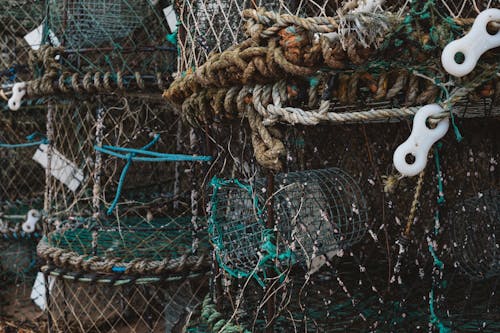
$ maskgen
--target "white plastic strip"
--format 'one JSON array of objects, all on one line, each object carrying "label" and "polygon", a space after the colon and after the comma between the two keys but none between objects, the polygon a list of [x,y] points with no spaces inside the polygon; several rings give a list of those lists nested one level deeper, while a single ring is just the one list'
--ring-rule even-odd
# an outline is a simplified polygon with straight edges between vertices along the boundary
[{"label": "white plastic strip", "polygon": [[[52,175],[67,186],[71,191],[75,192],[80,185],[84,178],[84,173],[72,162],[55,149],[52,150],[50,169]],[[46,169],[48,166],[48,158],[47,154],[48,144],[41,144],[34,154],[33,159],[40,164]]]}]

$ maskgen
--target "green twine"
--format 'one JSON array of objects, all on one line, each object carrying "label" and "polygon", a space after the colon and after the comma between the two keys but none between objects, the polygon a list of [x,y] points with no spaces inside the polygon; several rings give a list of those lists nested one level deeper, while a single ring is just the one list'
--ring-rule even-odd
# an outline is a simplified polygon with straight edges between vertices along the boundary
[{"label": "green twine", "polygon": [[440,321],[435,312],[434,305],[434,291],[432,288],[429,294],[429,307],[431,318],[431,322],[432,324],[437,326],[439,330],[440,333],[450,333],[451,329],[447,327]]},{"label": "green twine", "polygon": [[309,78],[309,83],[311,87],[315,87],[318,86],[319,82],[319,81],[318,77],[313,76]]},{"label": "green twine", "polygon": [[463,137],[460,132],[457,125],[456,124],[454,115],[452,111],[450,109],[450,114],[451,120],[455,135],[457,142],[461,142],[463,139]]},{"label": "green twine", "polygon": [[433,258],[434,262],[434,266],[441,270],[444,266],[443,262],[440,260],[435,252],[435,250],[433,246],[431,245],[429,245],[429,250]]},{"label": "green twine", "polygon": [[[429,294],[429,305],[430,319],[430,323],[438,327],[440,333],[449,333],[452,331],[442,323],[435,311],[434,305],[435,301],[434,296],[434,291],[435,281],[433,277],[432,287]],[[444,267],[444,263],[439,259],[431,242],[429,242],[428,248],[430,253],[433,258],[433,263],[434,267],[441,271]],[[439,211],[437,211],[435,217],[435,223],[434,234],[436,235],[438,234],[438,230],[437,226],[439,221]]]},{"label": "green twine", "polygon": [[167,34],[166,39],[168,42],[175,46],[177,46],[177,42],[178,28],[176,28],[171,34]]},{"label": "green twine", "polygon": [[[107,214],[111,215],[113,211],[116,207],[122,190],[126,175],[133,161],[148,162],[158,162],[181,161],[212,161],[212,156],[196,156],[177,154],[168,154],[148,151],[159,139],[161,135],[156,134],[151,142],[139,149],[127,148],[106,145],[101,147],[96,145],[94,147],[95,150],[115,157],[127,160],[127,162],[123,169],[119,179],[119,181],[115,197],[111,205],[107,210]],[[138,154],[146,155],[146,157],[135,157]],[[120,152],[125,153],[127,154],[121,154]]]}]

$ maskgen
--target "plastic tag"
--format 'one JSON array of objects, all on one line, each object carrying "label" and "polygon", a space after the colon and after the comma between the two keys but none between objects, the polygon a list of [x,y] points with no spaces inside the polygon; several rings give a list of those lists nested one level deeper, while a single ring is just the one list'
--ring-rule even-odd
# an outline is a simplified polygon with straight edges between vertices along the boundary
[{"label": "plastic tag", "polygon": [[[393,156],[393,162],[397,170],[404,176],[413,176],[418,174],[426,167],[428,152],[434,143],[445,135],[449,127],[449,118],[442,119],[435,128],[431,129],[427,127],[426,122],[430,116],[443,112],[443,110],[438,104],[431,104],[425,106],[418,110],[414,118],[412,130],[410,137],[402,144],[397,148]],[[413,155],[415,161],[409,164],[406,160],[407,155]]]},{"label": "plastic tag", "polygon": [[172,5],[169,6],[163,9],[163,12],[166,18],[167,22],[169,26],[170,31],[173,32],[177,29],[177,22],[178,22],[176,14],[174,9]]},{"label": "plastic tag", "polygon": [[[75,192],[84,179],[84,173],[74,163],[70,161],[54,148],[52,150],[50,170],[52,175],[67,186],[71,191]],[[38,148],[33,157],[33,159],[47,169],[48,165],[48,158],[47,154],[48,144],[41,144]]]},{"label": "plastic tag", "polygon": [[[43,311],[46,309],[47,299],[46,301],[45,279],[43,273],[38,272],[32,289],[30,297],[39,308]],[[53,277],[49,276],[48,278],[49,286],[49,294],[52,289],[55,281]]]},{"label": "plastic tag", "polygon": [[[38,50],[42,44],[43,34],[44,25],[42,24],[35,29],[24,36],[24,38],[33,50]],[[49,29],[49,34],[48,36],[50,41],[53,46],[58,47],[62,44],[60,42],[59,40],[55,34],[50,30]]]}]

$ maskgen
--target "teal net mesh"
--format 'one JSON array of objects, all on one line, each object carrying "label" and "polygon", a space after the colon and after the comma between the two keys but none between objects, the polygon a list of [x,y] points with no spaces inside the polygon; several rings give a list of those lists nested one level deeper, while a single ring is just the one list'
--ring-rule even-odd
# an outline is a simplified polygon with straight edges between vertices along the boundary
[{"label": "teal net mesh", "polygon": [[[58,226],[58,229],[48,235],[46,242],[52,248],[68,252],[73,252],[83,260],[94,261],[98,258],[104,262],[108,261],[111,264],[101,267],[102,273],[120,273],[125,265],[139,260],[154,261],[172,261],[179,260],[184,256],[195,256],[195,252],[207,254],[209,247],[207,232],[202,230],[194,235],[191,230],[191,217],[161,218],[149,221],[124,217],[119,223],[115,221],[101,222],[82,221],[81,226],[75,226],[69,221]],[[206,270],[209,265],[205,264],[195,270],[200,271]],[[65,267],[63,262],[54,259],[55,265]],[[197,241],[197,249],[192,248],[195,237]],[[154,274],[154,270],[150,270],[144,273]],[[65,268],[76,270],[71,265]],[[79,271],[85,271],[84,267]]]}]

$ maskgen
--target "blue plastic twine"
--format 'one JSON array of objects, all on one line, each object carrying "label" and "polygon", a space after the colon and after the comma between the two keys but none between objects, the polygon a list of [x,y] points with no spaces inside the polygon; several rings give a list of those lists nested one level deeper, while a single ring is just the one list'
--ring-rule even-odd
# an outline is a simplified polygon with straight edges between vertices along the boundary
[{"label": "blue plastic twine", "polygon": [[[96,145],[94,147],[95,150],[121,159],[128,160],[121,173],[115,197],[111,205],[107,211],[107,215],[111,215],[113,211],[116,207],[121,194],[126,175],[133,161],[148,162],[165,162],[188,161],[212,161],[212,156],[197,156],[177,154],[170,154],[147,151],[159,140],[160,136],[157,133],[151,142],[139,149],[121,147],[105,145],[101,147]],[[137,157],[137,154],[149,156],[150,157]]]}]

